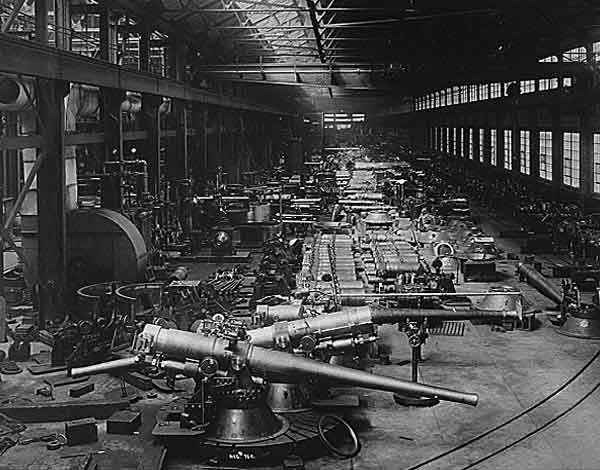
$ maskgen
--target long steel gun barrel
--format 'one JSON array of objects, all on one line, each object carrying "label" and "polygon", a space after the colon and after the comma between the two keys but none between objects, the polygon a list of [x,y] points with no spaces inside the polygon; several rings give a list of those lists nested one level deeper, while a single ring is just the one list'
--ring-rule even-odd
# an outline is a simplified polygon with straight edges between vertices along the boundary
[{"label": "long steel gun barrel", "polygon": [[518,273],[531,285],[544,295],[559,305],[563,303],[563,296],[559,290],[544,276],[536,270],[533,266],[521,263],[518,266]]},{"label": "long steel gun barrel", "polygon": [[282,341],[294,343],[304,337],[311,335],[321,338],[337,338],[358,333],[368,333],[373,325],[392,324],[408,319],[435,318],[449,320],[495,318],[520,318],[522,312],[516,311],[451,310],[435,309],[409,309],[368,306],[329,314],[324,314],[291,321],[278,322],[270,326],[249,330],[247,332],[250,342],[255,345],[265,347],[270,347]]},{"label": "long steel gun barrel", "polygon": [[[283,352],[255,346],[249,342],[227,339],[178,330],[162,328],[156,325],[146,325],[135,341],[134,350],[138,355],[138,361],[142,361],[194,377],[206,375],[206,368],[222,370],[235,370],[242,366],[247,366],[253,375],[261,377],[289,377],[296,380],[313,378],[378,390],[417,396],[436,397],[440,399],[475,406],[478,401],[478,395],[411,382],[320,362]],[[71,374],[74,377],[104,372],[110,369],[110,363],[72,369]],[[112,361],[117,363],[115,368],[124,366],[122,361]]]}]

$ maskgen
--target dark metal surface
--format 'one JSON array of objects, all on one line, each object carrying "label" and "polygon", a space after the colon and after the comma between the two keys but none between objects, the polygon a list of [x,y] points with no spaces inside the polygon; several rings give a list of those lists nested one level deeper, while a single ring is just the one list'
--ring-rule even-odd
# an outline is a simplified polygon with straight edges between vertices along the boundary
[{"label": "dark metal surface", "polygon": [[92,281],[110,281],[114,279],[118,279],[124,282],[134,282],[142,279],[148,256],[146,244],[139,230],[131,221],[121,214],[107,209],[73,210],[68,215],[67,223],[69,238],[68,244],[69,262],[79,259],[83,261],[91,272]]}]

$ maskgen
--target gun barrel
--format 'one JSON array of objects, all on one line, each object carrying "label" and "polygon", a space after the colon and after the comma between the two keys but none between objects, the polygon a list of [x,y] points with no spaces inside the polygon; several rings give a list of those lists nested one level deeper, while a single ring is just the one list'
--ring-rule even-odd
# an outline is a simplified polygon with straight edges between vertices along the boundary
[{"label": "gun barrel", "polygon": [[372,309],[372,317],[375,324],[395,323],[405,318],[439,318],[447,320],[489,319],[514,318],[521,318],[522,314],[516,310],[500,311],[474,310],[455,310],[433,309],[413,309],[391,308],[378,307]]},{"label": "gun barrel", "polygon": [[89,375],[94,375],[124,368],[128,368],[133,366],[140,362],[140,358],[137,356],[133,356],[97,364],[78,368],[74,368],[69,371],[69,375],[74,378]]},{"label": "gun barrel", "polygon": [[365,330],[370,329],[374,325],[396,323],[406,318],[441,318],[449,320],[457,320],[495,318],[520,318],[522,312],[516,311],[453,310],[433,309],[411,309],[378,307],[372,305],[367,307],[358,308],[335,313],[327,314],[290,321],[282,321],[267,327],[259,328],[247,331],[249,341],[256,346],[271,347],[279,337],[285,337],[294,342],[307,335],[312,335],[332,337],[339,337],[353,334],[362,329]]},{"label": "gun barrel", "polygon": [[536,270],[532,266],[521,263],[518,266],[518,272],[527,279],[528,283],[538,290],[539,292],[558,304],[562,304],[563,297],[560,290],[550,283],[548,279]]},{"label": "gun barrel", "polygon": [[320,362],[279,351],[258,347],[246,341],[233,342],[217,337],[210,337],[196,333],[158,327],[157,325],[146,325],[143,332],[137,337],[137,345],[147,354],[159,354],[178,360],[194,359],[200,360],[208,356],[213,357],[218,361],[221,369],[227,370],[234,355],[249,367],[254,374],[259,376],[272,375],[294,378],[312,378],[332,380],[340,383],[372,389],[420,396],[435,397],[439,399],[476,406],[478,399],[478,395],[423,384],[415,383]]}]

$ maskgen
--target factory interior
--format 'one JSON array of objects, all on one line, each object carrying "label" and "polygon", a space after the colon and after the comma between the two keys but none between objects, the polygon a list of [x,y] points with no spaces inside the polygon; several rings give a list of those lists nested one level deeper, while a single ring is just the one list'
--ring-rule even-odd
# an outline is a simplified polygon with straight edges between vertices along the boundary
[{"label": "factory interior", "polygon": [[0,470],[234,470],[239,469],[330,470],[600,470],[600,90],[600,0],[529,1],[353,0],[0,0]]}]

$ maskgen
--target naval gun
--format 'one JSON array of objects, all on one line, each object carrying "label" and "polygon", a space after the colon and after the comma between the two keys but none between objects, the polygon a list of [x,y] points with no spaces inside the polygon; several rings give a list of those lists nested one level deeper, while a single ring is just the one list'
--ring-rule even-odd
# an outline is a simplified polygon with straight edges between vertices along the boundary
[{"label": "naval gun", "polygon": [[85,367],[71,369],[70,374],[73,377],[96,374],[144,363],[165,370],[195,378],[214,375],[218,371],[240,370],[246,366],[256,377],[285,377],[292,380],[297,377],[323,379],[349,385],[379,390],[429,396],[437,396],[439,399],[476,406],[478,399],[477,395],[421,384],[417,384],[389,377],[315,361],[290,354],[257,346],[240,338],[228,338],[212,337],[196,333],[162,327],[148,324],[135,338],[133,348],[134,356]]},{"label": "naval gun", "polygon": [[286,349],[290,346],[299,349],[299,352],[308,353],[318,349],[326,349],[334,350],[350,344],[347,338],[362,339],[360,343],[369,342],[376,334],[375,329],[376,325],[404,323],[408,320],[421,321],[426,319],[435,320],[453,320],[510,318],[519,319],[523,316],[520,307],[513,310],[460,310],[388,308],[372,305],[288,321],[277,322],[272,325],[247,331],[248,339],[254,346],[269,347],[275,346],[281,349]]},{"label": "naval gun", "polygon": [[572,282],[562,280],[562,291],[531,265],[520,263],[517,267],[517,272],[521,281],[525,281],[549,299],[556,303],[560,310],[554,322],[560,326],[556,331],[562,335],[586,339],[600,339],[600,289],[596,292],[593,303],[582,303],[578,287]]},{"label": "naval gun", "polygon": [[[101,364],[71,369],[70,375],[74,377],[102,373],[145,365],[175,374],[182,374],[195,380],[196,386],[193,394],[162,407],[156,417],[157,422],[152,434],[166,442],[217,460],[222,464],[240,460],[253,464],[287,455],[292,451],[301,457],[311,456],[317,448],[327,448],[338,456],[351,457],[357,454],[360,446],[356,432],[343,419],[312,409],[287,414],[274,412],[267,400],[267,385],[272,381],[316,380],[383,391],[428,397],[475,406],[479,400],[476,394],[401,380],[317,361],[282,351],[263,348],[246,341],[243,329],[227,337],[210,336],[147,324],[136,338],[132,346],[133,356]],[[344,452],[333,444],[335,437],[344,434],[344,426],[355,444],[351,452]]]}]

